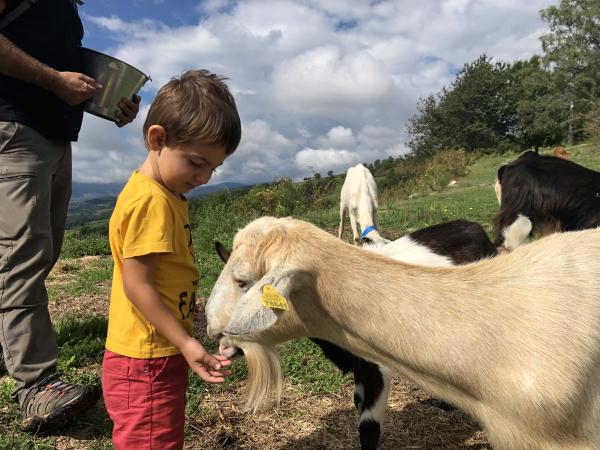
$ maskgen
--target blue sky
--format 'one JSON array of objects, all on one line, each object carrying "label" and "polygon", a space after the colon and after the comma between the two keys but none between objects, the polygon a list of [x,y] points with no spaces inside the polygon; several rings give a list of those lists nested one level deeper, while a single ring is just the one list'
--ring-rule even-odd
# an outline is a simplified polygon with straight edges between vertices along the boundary
[{"label": "blue sky", "polygon": [[203,17],[198,11],[200,2],[188,0],[173,0],[169,1],[161,0],[87,0],[80,9],[80,14],[85,30],[83,46],[110,53],[114,53],[114,49],[121,41],[119,34],[113,33],[89,18],[103,17],[108,18],[116,18],[129,23],[134,23],[149,20],[163,23],[168,26],[175,29],[182,27],[197,25]]},{"label": "blue sky", "polygon": [[83,45],[105,52],[130,63],[153,78],[142,90],[142,106],[138,119],[124,129],[87,114],[74,153],[74,180],[86,182],[123,182],[145,157],[141,129],[147,109],[157,89],[172,77],[188,69],[203,68],[227,77],[241,116],[243,130],[241,146],[216,175],[212,182],[235,181],[247,183],[272,180],[285,175],[298,180],[315,172],[342,171],[354,164],[406,153],[406,122],[415,113],[418,100],[447,86],[461,67],[484,53],[498,60],[509,62],[541,53],[539,37],[549,29],[539,16],[539,10],[556,2],[549,0],[385,0],[375,2],[343,0],[196,0],[89,0],[79,9],[86,32]]},{"label": "blue sky", "polygon": [[96,49],[106,49],[114,45],[115,40],[111,37],[111,33],[106,31],[103,27],[97,26],[91,21],[87,20],[88,16],[99,17],[117,17],[127,22],[134,22],[146,19],[161,21],[168,25],[173,27],[190,26],[198,23],[200,16],[196,11],[200,2],[188,0],[139,0],[135,1],[127,0],[88,0],[80,10],[80,14],[85,27],[84,46]]}]

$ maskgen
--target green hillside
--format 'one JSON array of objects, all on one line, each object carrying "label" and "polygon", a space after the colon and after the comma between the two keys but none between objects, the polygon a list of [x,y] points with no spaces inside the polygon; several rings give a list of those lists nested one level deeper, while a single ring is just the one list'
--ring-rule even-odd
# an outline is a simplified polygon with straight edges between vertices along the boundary
[{"label": "green hillside", "polygon": [[[282,346],[282,356],[287,381],[281,408],[252,417],[241,413],[246,363],[242,360],[235,363],[233,377],[222,386],[208,386],[191,376],[188,394],[188,422],[186,448],[357,448],[356,416],[352,404],[353,380],[339,373],[310,341],[303,339]],[[489,231],[497,206],[493,185],[498,166],[517,157],[519,153],[475,155],[452,151],[439,153],[432,160],[414,161],[399,160],[383,171],[375,170],[380,188],[380,221],[383,235],[396,238],[412,230],[443,221],[461,218],[479,222]],[[106,240],[106,222],[96,221],[68,231],[61,260],[48,278],[51,311],[61,350],[58,368],[73,380],[99,383],[101,358],[104,341],[112,262]],[[190,201],[190,212],[201,279],[198,297],[206,299],[223,265],[213,250],[215,239],[230,247],[235,232],[251,220],[265,214],[281,216],[291,215],[310,221],[331,232],[337,233],[339,191],[343,182],[343,175],[295,183],[285,179],[270,186],[259,186],[245,192],[224,192]],[[459,412],[445,412],[427,405],[427,395],[400,380],[394,380],[388,422],[401,423],[403,427],[388,427],[382,437],[381,449],[404,448],[426,442],[428,448],[487,448],[485,437],[467,416]],[[0,448],[87,448],[91,449],[110,448],[110,422],[102,405],[83,415],[65,436],[32,437],[18,431],[18,412],[9,395],[13,382],[6,376],[0,380],[0,427],[5,431],[0,436]],[[568,149],[572,161],[600,171],[600,142],[589,142]],[[204,337],[203,313],[199,311],[196,335],[214,351],[216,346]],[[350,243],[351,233],[347,218],[344,239]],[[451,179],[457,182],[449,188]],[[389,180],[402,180],[395,184]]]},{"label": "green hillside", "polygon": [[[448,151],[438,158],[420,165],[416,177],[380,192],[379,220],[382,235],[394,239],[414,230],[437,223],[461,218],[481,223],[488,232],[492,231],[492,220],[497,211],[498,206],[493,187],[497,168],[502,164],[518,157],[522,152],[486,155],[466,155],[460,151]],[[194,237],[201,272],[206,274],[201,285],[201,293],[207,296],[222,265],[212,250],[214,240],[219,240],[229,247],[236,230],[242,227],[252,219],[261,215],[294,216],[311,222],[335,234],[339,223],[339,191],[344,180],[341,176],[329,182],[334,188],[324,190],[322,195],[307,200],[305,204],[293,208],[286,199],[292,195],[282,189],[274,187],[251,191],[242,197],[229,195],[213,196],[192,205]],[[600,143],[587,142],[569,149],[570,160],[600,172]],[[243,208],[244,205],[254,205],[249,199],[260,195],[269,206],[262,211],[252,208]],[[352,238],[349,222],[346,215],[343,238],[350,243]],[[454,186],[448,187],[450,180],[457,180]],[[540,154],[548,153],[550,149],[541,149]],[[384,179],[376,178],[379,186]],[[464,173],[456,178],[456,173]],[[326,183],[327,179],[318,181]],[[282,213],[276,214],[278,208]]]}]

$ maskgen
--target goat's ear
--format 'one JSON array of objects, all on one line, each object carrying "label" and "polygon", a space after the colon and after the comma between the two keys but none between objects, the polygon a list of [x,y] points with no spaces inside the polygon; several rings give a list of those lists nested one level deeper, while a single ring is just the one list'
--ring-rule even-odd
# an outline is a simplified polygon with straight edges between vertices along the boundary
[{"label": "goat's ear", "polygon": [[282,269],[274,269],[268,273],[260,280],[247,292],[242,296],[236,305],[229,322],[224,332],[227,334],[251,336],[269,328],[275,324],[281,316],[285,313],[284,309],[271,308],[263,305],[262,300],[263,290],[266,285],[271,285],[284,299],[289,309],[290,305],[290,297],[295,290],[303,286],[307,281],[305,273],[294,269],[280,270]]},{"label": "goat's ear", "polygon": [[217,253],[221,260],[225,263],[229,260],[230,254],[230,253],[219,241],[215,241],[215,249]]},{"label": "goat's ear", "polygon": [[504,164],[499,167],[497,171],[496,178],[499,183],[503,182],[502,181],[503,172],[504,172],[506,168],[506,164]]},{"label": "goat's ear", "polygon": [[288,299],[294,291],[309,283],[311,277],[306,272],[296,269],[287,269],[283,270],[279,269],[275,269],[261,279],[262,285],[271,284],[284,298]]}]

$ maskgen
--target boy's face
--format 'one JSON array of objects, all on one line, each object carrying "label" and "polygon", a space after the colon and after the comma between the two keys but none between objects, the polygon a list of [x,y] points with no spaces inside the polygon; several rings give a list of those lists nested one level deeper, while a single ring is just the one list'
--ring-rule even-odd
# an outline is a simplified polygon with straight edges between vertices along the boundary
[{"label": "boy's face", "polygon": [[164,186],[172,192],[182,194],[208,182],[217,167],[221,165],[227,156],[225,149],[217,145],[211,144],[193,143],[195,144],[184,144],[171,147],[165,146],[158,154],[156,160],[161,180]]}]

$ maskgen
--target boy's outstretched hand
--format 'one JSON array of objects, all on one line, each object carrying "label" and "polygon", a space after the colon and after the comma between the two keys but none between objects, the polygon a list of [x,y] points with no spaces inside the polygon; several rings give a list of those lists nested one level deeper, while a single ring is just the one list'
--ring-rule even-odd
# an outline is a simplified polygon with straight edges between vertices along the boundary
[{"label": "boy's outstretched hand", "polygon": [[221,383],[232,373],[224,368],[231,364],[231,360],[224,356],[220,355],[210,355],[205,349],[197,340],[190,338],[180,349],[189,366],[200,378],[209,383]]}]

